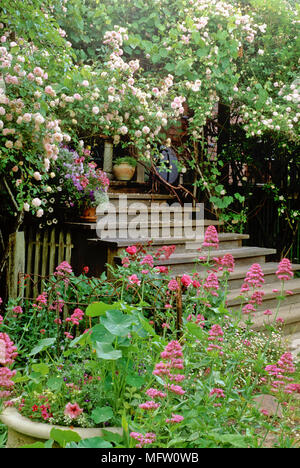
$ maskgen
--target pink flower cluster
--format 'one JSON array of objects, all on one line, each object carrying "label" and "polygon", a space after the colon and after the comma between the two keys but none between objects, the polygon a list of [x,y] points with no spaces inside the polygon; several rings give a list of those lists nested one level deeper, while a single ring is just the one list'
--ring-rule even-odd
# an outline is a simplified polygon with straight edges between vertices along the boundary
[{"label": "pink flower cluster", "polygon": [[197,316],[190,314],[189,316],[188,314],[187,321],[189,322],[193,322],[200,326],[199,327],[203,328],[204,326],[205,318],[202,314],[198,314]]},{"label": "pink flower cluster", "polygon": [[277,278],[283,281],[286,281],[291,279],[294,275],[292,271],[292,268],[290,260],[286,258],[283,258],[280,262],[278,266],[278,268],[276,272]]},{"label": "pink flower cluster", "polygon": [[210,343],[206,351],[210,351],[219,350],[219,355],[223,355],[222,347],[219,343],[223,343],[223,337],[224,333],[222,329],[218,324],[214,324],[211,328],[209,332],[209,335],[208,340]]},{"label": "pink flower cluster", "polygon": [[83,319],[84,313],[81,309],[77,308],[76,308],[71,316],[66,318],[66,322],[72,322],[72,324],[79,325],[79,321],[80,321]]},{"label": "pink flower cluster", "polygon": [[278,392],[280,388],[285,393],[289,394],[295,392],[300,392],[300,385],[293,382],[294,378],[290,376],[296,371],[295,367],[293,363],[293,355],[289,352],[285,352],[280,358],[275,365],[269,365],[265,367],[265,370],[269,376],[276,379],[271,381],[271,390],[274,392]]},{"label": "pink flower cluster", "polygon": [[155,367],[153,374],[159,376],[163,376],[163,378],[167,379],[166,388],[172,392],[181,395],[185,393],[181,386],[168,383],[171,381],[177,383],[184,380],[185,376],[182,374],[175,373],[179,370],[184,368],[182,347],[178,341],[173,340],[166,346],[164,350],[161,354],[162,361],[158,362]]},{"label": "pink flower cluster", "polygon": [[203,285],[203,288],[211,294],[211,295],[218,296],[217,290],[219,289],[219,284],[217,276],[215,273],[210,273],[207,277]]},{"label": "pink flower cluster", "polygon": [[14,361],[18,354],[16,346],[14,344],[6,333],[0,332],[0,398],[8,398],[11,394],[11,389],[14,385],[12,378],[16,373],[16,371],[10,369],[6,366],[12,365]]},{"label": "pink flower cluster", "polygon": [[241,289],[241,293],[243,293],[249,291],[249,287],[256,288],[261,288],[264,282],[264,275],[261,267],[259,263],[255,263],[253,264],[252,264],[247,273],[243,284]]},{"label": "pink flower cluster", "polygon": [[209,396],[214,396],[214,394],[216,398],[225,398],[225,395],[223,389],[218,388],[214,388],[210,391]]},{"label": "pink flower cluster", "polygon": [[150,400],[139,405],[140,408],[146,410],[154,410],[161,406],[159,405],[161,404],[154,402],[156,401]]},{"label": "pink flower cluster", "polygon": [[235,264],[234,257],[230,254],[226,254],[222,257],[214,257],[213,259],[218,266],[218,270],[221,271],[224,269],[225,269],[229,272],[233,272],[234,270]]},{"label": "pink flower cluster", "polygon": [[206,229],[204,237],[204,241],[202,245],[204,247],[212,247],[217,249],[219,246],[219,240],[217,231],[215,227],[216,226],[211,225]]},{"label": "pink flower cluster", "polygon": [[47,294],[48,293],[44,292],[36,298],[36,303],[32,305],[38,310],[42,310],[44,306],[47,306]]},{"label": "pink flower cluster", "polygon": [[172,417],[166,419],[166,423],[179,423],[183,421],[184,419],[184,417],[180,415],[176,414],[173,414],[172,412]]},{"label": "pink flower cluster", "polygon": [[135,447],[139,448],[143,448],[145,445],[149,445],[153,443],[156,439],[156,434],[149,432],[151,433],[147,433],[144,435],[140,433],[136,432],[131,432],[130,434],[130,438],[131,437],[139,442],[139,444]]},{"label": "pink flower cluster", "polygon": [[72,274],[73,271],[71,266],[70,266],[68,262],[64,261],[59,265],[57,266],[56,271],[54,274],[56,276],[60,276],[64,277],[64,276]]},{"label": "pink flower cluster", "polygon": [[168,289],[171,291],[177,291],[179,289],[179,285],[176,279],[171,279],[168,284]]},{"label": "pink flower cluster", "polygon": [[16,370],[11,370],[7,367],[0,367],[0,398],[5,398],[9,397],[11,393],[10,389],[14,386],[14,382],[10,379],[16,374]]},{"label": "pink flower cluster", "polygon": [[10,339],[9,336],[5,333],[0,332],[0,364],[4,365],[4,366],[13,364],[14,361],[17,356],[18,355],[16,345],[15,347],[13,343]]}]

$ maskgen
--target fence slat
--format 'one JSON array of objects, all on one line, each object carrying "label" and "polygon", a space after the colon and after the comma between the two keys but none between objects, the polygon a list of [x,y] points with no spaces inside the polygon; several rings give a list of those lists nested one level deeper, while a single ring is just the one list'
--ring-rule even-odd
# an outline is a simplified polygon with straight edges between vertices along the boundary
[{"label": "fence slat", "polygon": [[40,260],[41,240],[41,232],[37,230],[36,234],[35,243],[35,250],[34,265],[34,269],[33,273],[35,278],[33,289],[33,292],[35,298],[38,294],[38,287],[37,276],[38,276],[40,272],[39,270]]},{"label": "fence slat", "polygon": [[27,297],[30,297],[31,293],[31,281],[32,267],[33,247],[33,231],[31,227],[28,231],[27,236],[27,241],[28,245],[27,252],[27,257],[26,268],[25,273],[30,276],[29,277],[28,279],[25,279],[26,285],[26,290],[25,292]]},{"label": "fence slat", "polygon": [[59,232],[58,250],[58,265],[63,262],[64,258],[64,232],[62,231]]},{"label": "fence slat", "polygon": [[50,236],[49,255],[49,275],[52,275],[55,269],[55,263],[56,245],[55,241],[56,233],[55,228],[52,228]]},{"label": "fence slat", "polygon": [[42,256],[42,260],[41,273],[42,277],[45,277],[47,273],[48,267],[48,254],[49,248],[48,237],[49,233],[48,230],[45,230],[43,234],[43,241]]},{"label": "fence slat", "polygon": [[10,299],[17,299],[19,295],[20,291],[20,273],[23,273],[25,266],[25,239],[24,232],[17,232],[9,235],[9,254],[8,277],[8,294]]}]

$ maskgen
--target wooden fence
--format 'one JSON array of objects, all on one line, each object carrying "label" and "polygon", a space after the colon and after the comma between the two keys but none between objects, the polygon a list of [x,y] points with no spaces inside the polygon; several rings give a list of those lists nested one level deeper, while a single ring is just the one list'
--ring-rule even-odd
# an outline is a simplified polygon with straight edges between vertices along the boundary
[{"label": "wooden fence", "polygon": [[41,286],[40,282],[26,282],[26,275],[31,276],[31,275],[43,277],[50,276],[54,272],[56,267],[64,260],[71,264],[71,258],[73,246],[71,232],[68,230],[56,227],[50,229],[40,230],[34,227],[29,227],[24,231],[10,235],[10,250],[8,272],[8,296],[11,298],[16,298],[23,294],[27,297],[35,297],[39,294]]}]

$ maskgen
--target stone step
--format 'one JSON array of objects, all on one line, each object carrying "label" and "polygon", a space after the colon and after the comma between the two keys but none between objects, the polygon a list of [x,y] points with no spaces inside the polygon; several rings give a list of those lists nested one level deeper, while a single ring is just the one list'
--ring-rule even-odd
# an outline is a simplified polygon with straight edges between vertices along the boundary
[{"label": "stone step", "polygon": [[268,325],[273,325],[276,318],[280,318],[284,320],[284,322],[282,326],[283,334],[287,336],[290,342],[296,339],[299,339],[299,353],[300,351],[300,302],[294,304],[282,305],[279,309],[277,317],[275,317],[275,309],[272,315],[268,316],[261,314],[256,314],[253,320],[255,322],[251,328],[256,331],[261,330],[266,330]]},{"label": "stone step", "polygon": [[[241,287],[244,279],[251,264],[239,267],[235,267],[234,272],[230,273],[229,282],[230,289],[237,289]],[[278,281],[276,274],[278,267],[278,262],[270,262],[268,261],[261,265],[264,274],[264,278],[265,284],[270,284]],[[294,272],[296,271],[300,271],[300,264],[292,264],[292,268]],[[221,277],[222,272],[217,274]]]},{"label": "stone step", "polygon": [[[257,306],[256,307],[258,312],[263,311],[267,309],[271,310],[276,309],[278,302],[277,298],[280,294],[281,288],[281,281],[275,281],[272,283],[264,285],[262,289],[265,293],[262,299],[262,304]],[[290,291],[294,294],[285,294],[286,296],[284,300],[281,304],[283,306],[287,306],[291,304],[295,304],[300,303],[300,278],[296,278],[286,282],[284,290],[286,291]],[[235,311],[239,310],[242,303],[246,304],[245,300],[241,297],[240,293],[240,289],[236,289],[230,291],[227,297],[227,306],[230,310]],[[273,292],[274,288],[278,290],[278,292]]]},{"label": "stone step", "polygon": [[113,216],[108,218],[104,217],[98,220],[96,227],[98,236],[103,239],[126,238],[138,238],[143,239],[151,237],[152,238],[162,238],[182,237],[202,239],[203,238],[206,227],[213,224],[215,225],[219,225],[220,221],[202,220],[198,221],[192,220],[188,223],[183,220],[170,220],[170,222],[133,222],[118,222]]},{"label": "stone step", "polygon": [[118,206],[121,200],[126,201],[128,205],[133,204],[131,203],[141,202],[148,206],[153,202],[164,203],[168,204],[177,200],[174,197],[174,196],[162,194],[137,193],[122,193],[108,192],[109,202],[117,206]]},{"label": "stone step", "polygon": [[[119,203],[112,203],[110,202],[99,205],[96,209],[96,213],[98,217],[110,215],[114,216],[124,222],[134,219],[141,221],[151,220],[156,223],[160,220],[164,221],[170,219],[205,219],[202,203],[195,207],[190,203],[186,203],[181,205],[177,202],[170,204],[163,202],[152,202],[149,204],[145,204],[144,201],[121,199]],[[223,224],[220,220],[217,224]],[[210,217],[213,222],[213,216],[209,216]]]},{"label": "stone step", "polygon": [[[171,237],[167,238],[162,237],[154,239],[149,238],[137,239],[106,239],[95,238],[87,239],[91,243],[95,243],[98,245],[115,251],[115,255],[120,255],[127,247],[132,245],[141,244],[144,246],[151,242],[151,244],[147,250],[152,253],[162,246],[167,245],[175,245],[176,247],[175,253],[179,253],[188,252],[188,253],[195,252],[196,257],[200,255],[198,249],[202,247],[203,239],[197,241],[183,237],[175,238]],[[249,235],[245,234],[227,233],[218,233],[220,250],[241,247],[244,239],[249,239]],[[208,248],[202,248],[204,252]]]},{"label": "stone step", "polygon": [[[236,265],[248,265],[251,263],[258,263],[262,264],[265,263],[265,256],[276,253],[275,249],[251,247],[239,247],[234,249],[214,250],[210,252],[211,259],[213,257],[221,257],[226,254],[230,254],[234,257]],[[202,262],[196,262],[197,257],[201,255],[199,252],[196,256],[194,252],[189,253],[185,252],[183,253],[174,253],[169,259],[157,260],[153,263],[157,265],[169,266],[172,274],[182,274],[186,273],[190,274],[196,271],[200,272],[206,269]],[[120,264],[120,259],[115,256],[115,262]]]}]

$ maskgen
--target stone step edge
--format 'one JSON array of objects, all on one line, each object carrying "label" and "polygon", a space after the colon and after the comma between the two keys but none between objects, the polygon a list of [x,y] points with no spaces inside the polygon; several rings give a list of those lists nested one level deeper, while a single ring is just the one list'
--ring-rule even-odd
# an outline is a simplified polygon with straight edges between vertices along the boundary
[{"label": "stone step edge", "polygon": [[[279,308],[278,316],[284,320],[284,325],[288,325],[299,322],[300,324],[300,303],[294,303],[296,304],[291,304],[287,306],[283,306]],[[261,314],[254,317],[254,323],[251,328],[256,331],[257,330],[265,329],[267,325],[272,325],[274,321],[274,314],[271,316],[265,316]]]},{"label": "stone step edge", "polygon": [[[163,243],[170,244],[175,243],[173,244],[187,243],[191,244],[195,243],[198,244],[203,242],[203,238],[196,240],[183,237],[178,238],[159,238],[129,239],[123,239],[119,238],[115,239],[102,239],[100,238],[88,239],[89,242],[97,242],[118,247],[125,247],[136,244],[141,244],[146,246],[147,243],[152,241],[152,245],[163,245]],[[246,240],[251,237],[247,234],[223,233],[219,233],[218,235],[220,243],[228,241],[242,240]]]},{"label": "stone step edge", "polygon": [[[265,293],[262,299],[263,301],[271,299],[276,299],[277,295],[281,292],[281,282],[277,281],[270,284],[267,284],[260,289]],[[234,289],[229,292],[227,299],[227,305],[231,306],[235,305],[239,305],[241,302],[240,298],[241,294],[240,293],[240,289]],[[300,278],[295,278],[286,282],[285,291],[290,290],[295,292],[297,296],[300,291]],[[275,293],[271,290],[277,289],[280,291],[277,293]]]},{"label": "stone step edge", "polygon": [[[277,253],[275,249],[256,247],[249,246],[245,247],[241,247],[231,248],[219,250],[214,250],[210,251],[210,258],[217,257],[221,257],[227,254],[231,254],[235,258],[241,258],[256,257],[274,254]],[[197,254],[193,253],[190,254],[186,253],[175,253],[167,260],[157,260],[157,264],[162,265],[166,265],[191,263],[195,263],[196,259],[201,256],[207,256],[207,250]]]}]

